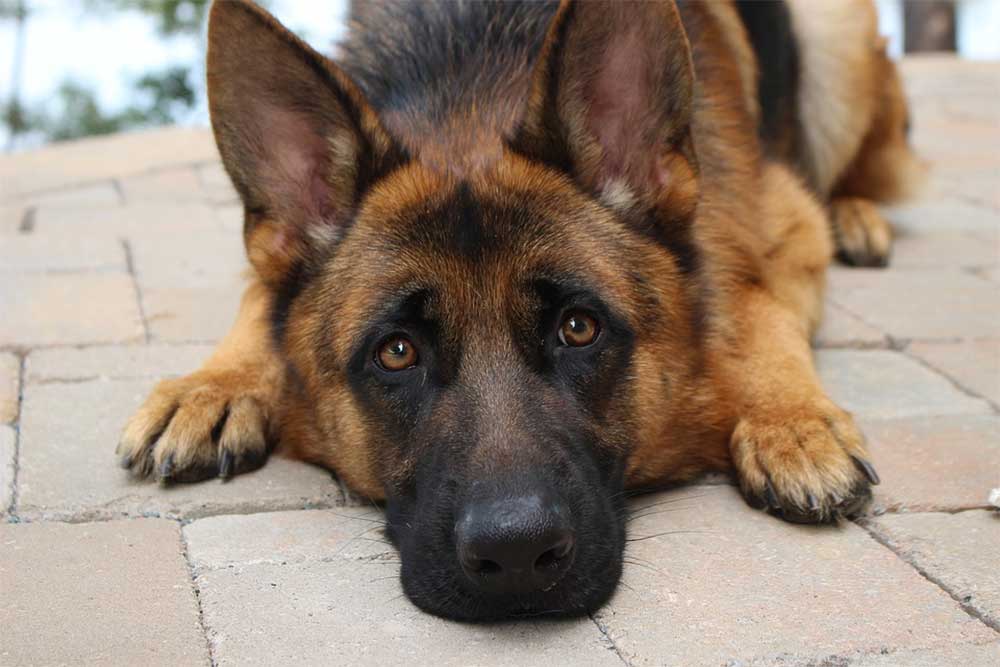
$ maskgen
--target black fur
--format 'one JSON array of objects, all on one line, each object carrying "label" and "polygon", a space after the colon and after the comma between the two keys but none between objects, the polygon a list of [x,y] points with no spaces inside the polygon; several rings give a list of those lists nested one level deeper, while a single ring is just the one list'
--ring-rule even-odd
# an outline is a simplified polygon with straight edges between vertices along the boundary
[{"label": "black fur", "polygon": [[[760,74],[758,92],[761,111],[760,135],[767,147],[779,146],[785,141],[791,141],[793,151],[797,140],[798,96],[800,76],[799,50],[788,7],[783,0],[741,0],[735,4],[748,34],[757,59]],[[785,133],[790,131],[793,136],[786,138]]]},{"label": "black fur", "polygon": [[447,117],[452,110],[467,111],[476,98],[495,100],[506,92],[496,87],[510,81],[512,71],[527,72],[542,44],[547,27],[558,5],[552,2],[501,2],[458,0],[445,2],[406,2],[370,0],[353,0],[351,8],[351,31],[337,59],[363,90],[374,107],[381,111],[407,112],[411,110],[434,121]]},{"label": "black fur", "polygon": [[281,346],[284,340],[289,315],[292,304],[313,280],[317,273],[310,268],[306,261],[299,260],[291,268],[275,292],[275,298],[271,305],[270,320],[272,338],[276,345]]}]

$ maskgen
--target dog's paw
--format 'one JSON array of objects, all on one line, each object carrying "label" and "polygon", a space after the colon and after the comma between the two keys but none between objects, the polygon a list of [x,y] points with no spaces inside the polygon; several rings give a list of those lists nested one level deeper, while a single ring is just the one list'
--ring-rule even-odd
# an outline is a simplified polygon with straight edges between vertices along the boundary
[{"label": "dog's paw", "polygon": [[833,227],[838,259],[847,264],[862,267],[883,267],[888,266],[893,234],[892,229],[873,202],[859,198],[840,198],[832,201],[830,207],[830,214]]},{"label": "dog's paw", "polygon": [[868,461],[863,437],[850,415],[826,400],[819,404],[772,415],[752,415],[739,421],[732,436],[731,449],[743,493],[750,505],[768,510],[789,521],[807,523],[825,522],[860,514],[871,499],[871,485],[879,483],[878,475]]},{"label": "dog's paw", "polygon": [[120,457],[121,466],[141,479],[151,475],[161,482],[191,482],[217,476],[224,478],[261,467],[269,454],[268,405],[265,388],[259,387],[259,377],[245,370],[233,371],[206,369],[182,378],[166,380],[159,383],[143,405],[131,418],[125,428],[116,452]]}]

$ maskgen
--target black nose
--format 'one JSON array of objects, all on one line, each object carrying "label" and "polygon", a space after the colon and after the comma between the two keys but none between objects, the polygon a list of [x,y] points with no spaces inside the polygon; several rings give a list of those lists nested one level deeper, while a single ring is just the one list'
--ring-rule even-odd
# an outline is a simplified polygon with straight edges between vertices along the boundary
[{"label": "black nose", "polygon": [[539,495],[471,504],[464,510],[456,527],[456,541],[459,561],[468,579],[481,590],[493,593],[520,594],[547,590],[559,581],[569,568],[575,554],[575,538],[567,517],[568,513],[559,504],[544,500]]}]

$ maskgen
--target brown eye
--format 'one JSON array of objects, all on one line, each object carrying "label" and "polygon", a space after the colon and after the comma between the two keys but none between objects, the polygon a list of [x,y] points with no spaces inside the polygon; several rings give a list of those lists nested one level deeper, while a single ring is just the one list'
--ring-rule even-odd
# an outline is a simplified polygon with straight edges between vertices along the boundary
[{"label": "brown eye", "polygon": [[582,347],[593,343],[599,332],[599,326],[595,319],[588,315],[578,312],[572,312],[565,317],[560,327],[558,334],[561,344],[573,347]]},{"label": "brown eye", "polygon": [[377,353],[378,364],[387,371],[401,371],[416,365],[419,358],[415,347],[409,339],[401,336],[396,336],[383,343]]}]

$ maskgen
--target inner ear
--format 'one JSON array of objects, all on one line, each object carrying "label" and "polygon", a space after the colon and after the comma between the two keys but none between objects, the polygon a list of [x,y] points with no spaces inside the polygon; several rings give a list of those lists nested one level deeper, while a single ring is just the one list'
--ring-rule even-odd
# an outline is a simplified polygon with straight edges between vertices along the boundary
[{"label": "inner ear", "polygon": [[578,2],[564,1],[552,22],[534,73],[532,89],[519,132],[511,143],[514,149],[569,172],[582,186],[617,208],[643,204],[645,208],[669,208],[673,215],[689,215],[697,198],[697,165],[689,133],[694,80],[687,37],[673,2]]},{"label": "inner ear", "polygon": [[207,78],[212,125],[223,162],[247,209],[245,235],[251,262],[265,279],[280,279],[292,265],[320,244],[337,240],[348,225],[365,190],[404,158],[355,84],[337,66],[280,25],[273,17],[249,2],[215,2],[210,15]]}]

